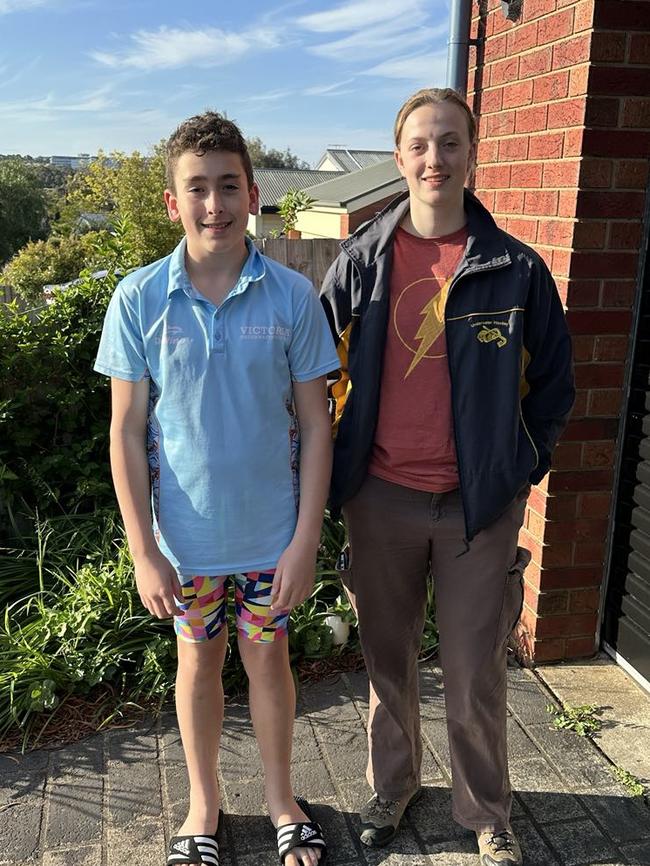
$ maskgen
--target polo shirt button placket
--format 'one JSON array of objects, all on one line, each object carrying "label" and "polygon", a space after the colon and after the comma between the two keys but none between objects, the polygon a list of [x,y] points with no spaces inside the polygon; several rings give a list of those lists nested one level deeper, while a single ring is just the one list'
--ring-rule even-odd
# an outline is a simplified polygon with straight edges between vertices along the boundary
[{"label": "polo shirt button placket", "polygon": [[219,354],[223,354],[224,348],[223,329],[221,319],[217,313],[215,313],[213,321],[213,351]]}]

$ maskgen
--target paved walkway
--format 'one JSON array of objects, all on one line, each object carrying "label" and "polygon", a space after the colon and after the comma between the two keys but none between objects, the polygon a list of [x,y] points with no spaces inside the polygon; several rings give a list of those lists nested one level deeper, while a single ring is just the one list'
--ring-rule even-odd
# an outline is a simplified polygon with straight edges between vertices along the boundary
[{"label": "paved walkway", "polygon": [[[186,782],[177,728],[172,714],[165,714],[156,723],[126,731],[111,731],[65,749],[33,752],[25,756],[0,755],[0,864],[32,866],[146,866],[165,863],[165,841],[185,815]],[[294,775],[296,791],[310,799],[330,843],[330,864],[412,866],[476,866],[474,836],[456,825],[450,817],[449,764],[440,673],[434,666],[422,670],[425,796],[409,812],[400,833],[389,848],[375,850],[362,847],[357,839],[358,808],[367,796],[364,774],[366,749],[364,727],[367,711],[367,682],[364,674],[346,674],[332,681],[303,688],[296,727]],[[650,810],[641,798],[635,798],[614,779],[608,759],[593,742],[550,728],[549,693],[532,672],[512,667],[509,672],[509,735],[512,783],[516,791],[512,822],[524,849],[527,866],[597,866],[650,865]],[[262,809],[261,771],[246,707],[228,706],[220,769],[226,817],[222,840],[223,866],[276,866],[274,835]],[[649,753],[650,739],[643,725],[628,732],[638,738],[638,751]],[[650,699],[638,690],[638,703]]]}]

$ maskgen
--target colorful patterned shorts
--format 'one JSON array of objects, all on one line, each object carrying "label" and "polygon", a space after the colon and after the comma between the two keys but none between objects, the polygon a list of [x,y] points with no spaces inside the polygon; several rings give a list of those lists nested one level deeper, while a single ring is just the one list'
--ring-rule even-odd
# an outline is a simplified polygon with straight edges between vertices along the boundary
[{"label": "colorful patterned shorts", "polygon": [[184,612],[183,616],[174,618],[175,631],[180,638],[189,642],[202,642],[215,637],[220,633],[226,622],[227,592],[228,579],[232,576],[235,586],[236,625],[239,635],[253,641],[271,642],[287,634],[289,611],[270,611],[271,591],[275,568],[264,572],[239,573],[229,576],[180,575],[182,601],[178,605]]}]

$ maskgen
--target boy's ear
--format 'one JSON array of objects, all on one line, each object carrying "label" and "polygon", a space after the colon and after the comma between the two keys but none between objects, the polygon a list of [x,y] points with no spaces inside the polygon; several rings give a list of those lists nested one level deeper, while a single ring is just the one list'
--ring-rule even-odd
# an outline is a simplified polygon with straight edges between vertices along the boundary
[{"label": "boy's ear", "polygon": [[259,212],[259,199],[260,195],[258,185],[254,183],[249,187],[249,213],[252,215],[257,215]]},{"label": "boy's ear", "polygon": [[164,199],[168,214],[169,217],[172,222],[177,222],[180,218],[180,214],[178,207],[177,199],[175,193],[168,189],[164,190]]}]

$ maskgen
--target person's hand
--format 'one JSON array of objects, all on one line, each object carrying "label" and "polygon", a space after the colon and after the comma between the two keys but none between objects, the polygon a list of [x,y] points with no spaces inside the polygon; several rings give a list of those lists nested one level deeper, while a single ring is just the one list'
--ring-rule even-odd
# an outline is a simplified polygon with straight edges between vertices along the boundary
[{"label": "person's hand", "polygon": [[164,619],[177,615],[182,615],[183,611],[177,605],[176,594],[179,590],[179,583],[176,571],[167,558],[159,550],[134,559],[136,585],[143,605],[151,614],[160,619]]},{"label": "person's hand", "polygon": [[272,586],[270,607],[271,611],[288,610],[296,606],[306,599],[312,591],[315,577],[315,569],[317,548],[294,539],[285,550],[278,561]]}]

